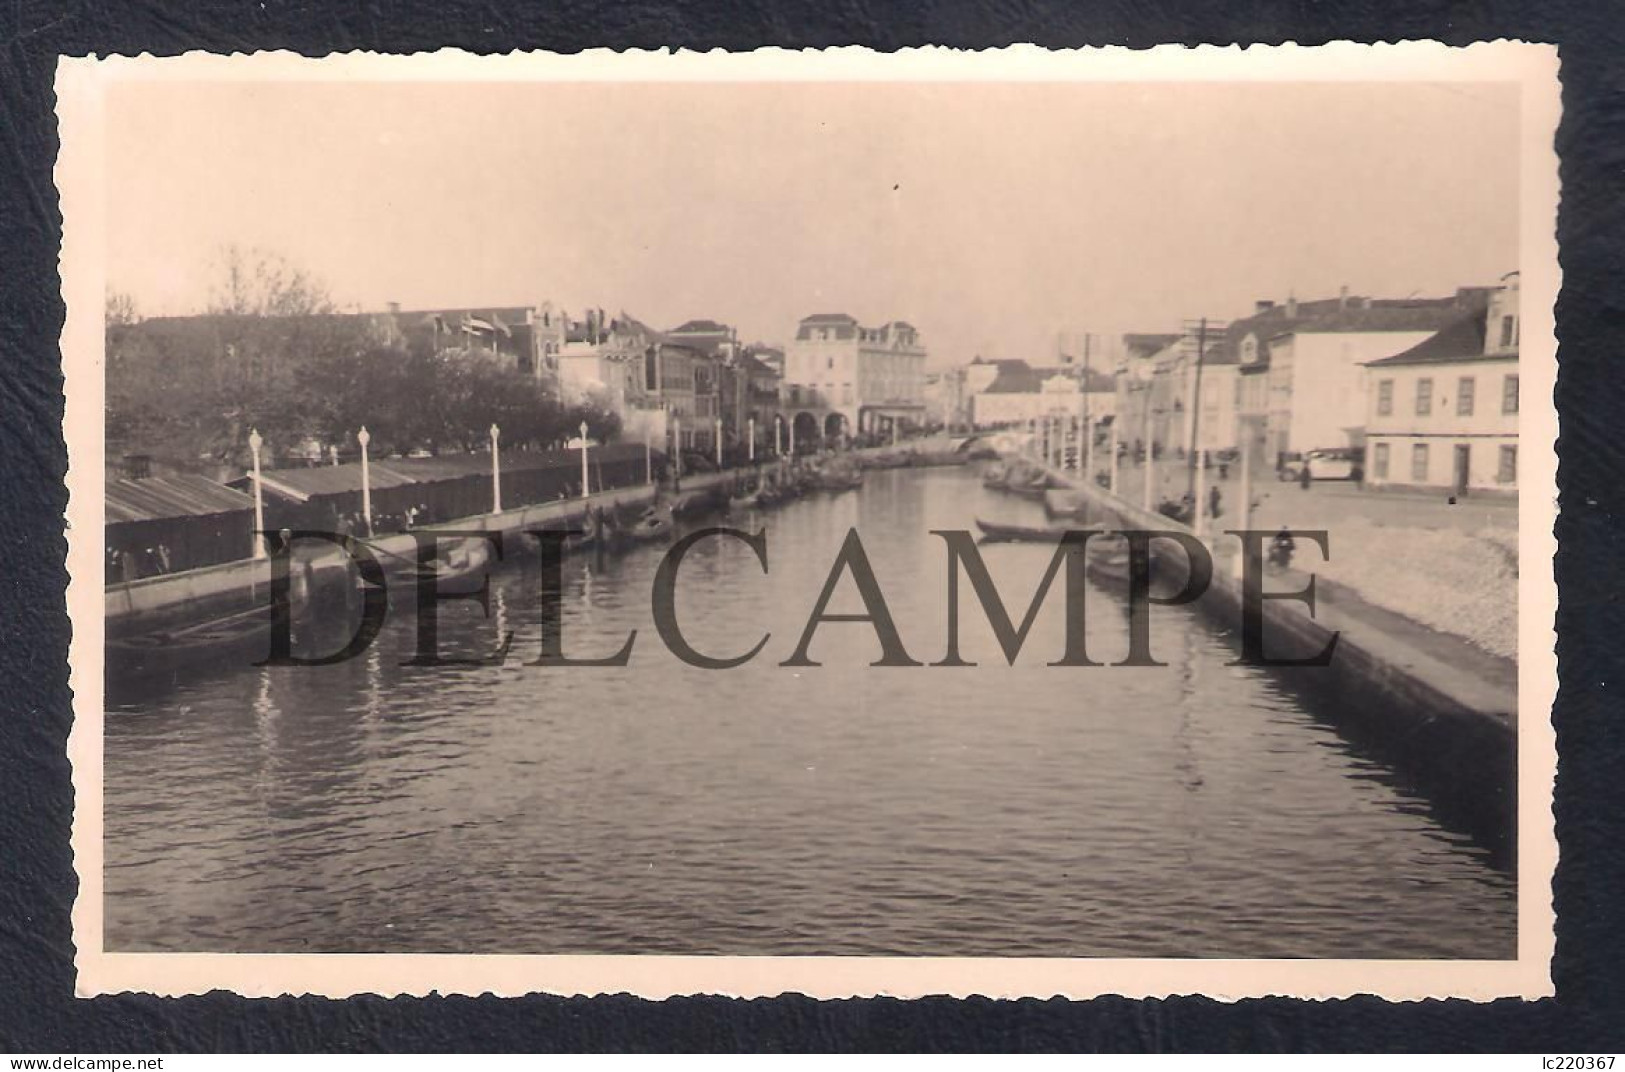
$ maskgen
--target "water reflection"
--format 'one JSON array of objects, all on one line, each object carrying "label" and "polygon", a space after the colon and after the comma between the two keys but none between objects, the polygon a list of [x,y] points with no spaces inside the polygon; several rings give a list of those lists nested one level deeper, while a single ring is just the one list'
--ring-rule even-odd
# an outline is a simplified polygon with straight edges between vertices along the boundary
[{"label": "water reflection", "polygon": [[[857,527],[911,657],[929,663],[945,653],[945,553],[932,528],[971,528],[975,513],[1021,520],[1012,501],[988,497],[969,472],[873,473],[862,492],[808,500],[733,524],[768,530],[768,574],[739,541],[704,541],[686,559],[676,605],[688,643],[711,654],[741,653],[771,633],[762,657],[733,671],[708,672],[682,664],[659,643],[648,609],[655,553],[567,559],[561,601],[567,653],[602,657],[639,633],[628,668],[529,668],[541,643],[540,569],[525,555],[495,578],[489,620],[469,601],[443,604],[440,637],[444,655],[486,655],[512,630],[515,648],[505,666],[462,670],[403,668],[417,641],[411,615],[396,616],[366,657],[319,669],[242,670],[203,678],[109,712],[107,723],[107,922],[110,949],[849,954],[1500,957],[1514,954],[1513,886],[1470,841],[1441,826],[1428,805],[1258,670],[1230,667],[1226,643],[1178,609],[1156,608],[1152,644],[1167,668],[1047,668],[1063,647],[1059,597],[1045,604],[1016,666],[1007,666],[992,631],[963,585],[960,650],[977,668],[870,669],[880,647],[868,625],[830,622],[811,647],[818,667],[784,668],[849,527]],[[1049,560],[1049,548],[1012,545],[983,548],[1007,607],[1018,621]],[[1127,652],[1125,616],[1112,593],[1090,590],[1089,653],[1107,663]],[[834,614],[863,609],[848,579],[827,608]]]}]

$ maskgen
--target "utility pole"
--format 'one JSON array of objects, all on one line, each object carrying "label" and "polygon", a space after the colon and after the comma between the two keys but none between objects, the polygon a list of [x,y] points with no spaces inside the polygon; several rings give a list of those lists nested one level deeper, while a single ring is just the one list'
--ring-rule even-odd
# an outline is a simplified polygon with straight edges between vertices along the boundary
[{"label": "utility pole", "polygon": [[1092,466],[1092,448],[1093,432],[1089,391],[1090,351],[1091,337],[1090,333],[1085,333],[1084,340],[1083,367],[1081,384],[1083,392],[1083,439],[1080,464],[1080,470],[1087,485],[1093,482]]},{"label": "utility pole", "polygon": [[1196,480],[1197,467],[1200,463],[1201,452],[1198,445],[1200,430],[1200,413],[1202,404],[1201,385],[1205,353],[1205,344],[1208,327],[1207,318],[1202,318],[1199,323],[1197,335],[1197,350],[1192,395],[1190,403],[1191,411],[1189,419],[1190,435],[1189,447],[1191,461],[1189,486],[1192,496],[1197,495]]}]

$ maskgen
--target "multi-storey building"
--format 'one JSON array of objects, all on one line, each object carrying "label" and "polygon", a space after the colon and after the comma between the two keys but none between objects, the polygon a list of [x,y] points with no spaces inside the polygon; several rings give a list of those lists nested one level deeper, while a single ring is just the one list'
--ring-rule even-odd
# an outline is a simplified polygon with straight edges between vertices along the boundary
[{"label": "multi-storey building", "polygon": [[386,345],[423,345],[437,352],[456,350],[489,353],[520,371],[540,378],[549,378],[557,372],[557,358],[568,330],[568,318],[545,302],[535,306],[403,311],[397,303],[390,303],[387,313],[368,315],[373,335]]},{"label": "multi-storey building", "polygon": [[1465,314],[1481,315],[1489,292],[1486,288],[1460,288],[1454,297],[1431,299],[1374,299],[1347,295],[1316,301],[1259,302],[1252,316],[1233,322],[1226,333],[1224,347],[1233,349],[1239,362],[1237,389],[1242,440],[1254,444],[1256,462],[1276,466],[1286,454],[1326,448],[1363,445],[1367,408],[1365,363],[1420,343]]},{"label": "multi-storey building", "polygon": [[1370,388],[1367,395],[1365,480],[1369,486],[1426,488],[1453,493],[1515,493],[1518,485],[1519,343],[1518,275],[1512,272],[1489,298],[1485,312],[1465,315],[1427,339],[1399,353],[1365,363]]},{"label": "multi-storey building", "polygon": [[959,428],[971,424],[970,397],[966,390],[968,378],[969,366],[959,366],[926,373],[924,387],[926,402],[926,418],[929,423],[941,423],[945,429]]},{"label": "multi-storey building", "polygon": [[1117,409],[1115,378],[1098,370],[1066,365],[1034,367],[1022,360],[1001,360],[990,363],[999,370],[985,388],[971,397],[971,418],[978,428],[1021,426],[1031,421],[1057,419],[1086,422],[1098,432],[1110,426]]},{"label": "multi-storey building", "polygon": [[907,426],[924,424],[926,404],[924,389],[926,351],[915,328],[899,320],[877,328],[866,328],[846,314],[817,314],[800,320],[795,338],[787,351],[784,380],[786,406],[836,418],[850,432],[866,433],[882,431],[896,421]]}]

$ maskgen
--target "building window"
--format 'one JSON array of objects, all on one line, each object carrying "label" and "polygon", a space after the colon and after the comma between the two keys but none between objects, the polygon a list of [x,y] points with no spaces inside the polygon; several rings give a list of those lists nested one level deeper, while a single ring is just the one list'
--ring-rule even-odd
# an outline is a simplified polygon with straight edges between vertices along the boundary
[{"label": "building window", "polygon": [[1515,337],[1515,316],[1508,315],[1501,318],[1500,348],[1507,349],[1513,345]]},{"label": "building window", "polygon": [[1473,377],[1467,376],[1458,379],[1456,412],[1457,416],[1472,416],[1474,409],[1475,381]]},{"label": "building window", "polygon": [[1427,484],[1427,443],[1411,443],[1410,448],[1410,478],[1418,484]]},{"label": "building window", "polygon": [[1503,381],[1503,389],[1502,410],[1503,414],[1517,414],[1519,410],[1519,378],[1517,374],[1508,374]]},{"label": "building window", "polygon": [[829,355],[826,359],[826,370],[834,370],[834,357]]},{"label": "building window", "polygon": [[1431,378],[1421,378],[1417,382],[1415,405],[1415,412],[1417,416],[1431,415],[1432,401],[1432,391],[1433,383]]},{"label": "building window", "polygon": [[1410,478],[1418,484],[1427,484],[1427,443],[1411,443],[1410,448]]},{"label": "building window", "polygon": [[1517,466],[1517,447],[1513,445],[1502,445],[1499,449],[1498,469],[1497,478],[1498,482],[1504,484],[1516,484]]},{"label": "building window", "polygon": [[1375,477],[1380,480],[1387,480],[1389,476],[1390,458],[1390,445],[1385,442],[1380,442],[1375,445],[1373,461]]},{"label": "building window", "polygon": [[1393,412],[1394,381],[1390,379],[1385,379],[1378,382],[1377,411],[1378,416],[1390,416]]}]

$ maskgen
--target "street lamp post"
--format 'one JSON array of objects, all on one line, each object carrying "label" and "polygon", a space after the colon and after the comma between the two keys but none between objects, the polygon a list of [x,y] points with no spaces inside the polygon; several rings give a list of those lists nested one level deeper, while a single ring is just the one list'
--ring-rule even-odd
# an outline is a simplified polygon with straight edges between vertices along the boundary
[{"label": "street lamp post", "polygon": [[782,438],[784,423],[780,416],[775,415],[774,420],[774,453],[776,457],[782,456]]},{"label": "street lamp post", "polygon": [[363,425],[357,433],[357,440],[360,447],[361,457],[362,495],[363,516],[369,538],[373,535],[373,520],[370,487],[370,466],[368,446],[370,442],[370,434]]},{"label": "street lamp post", "polygon": [[588,449],[588,424],[584,420],[579,424],[582,475],[581,496],[584,500],[590,493]]},{"label": "street lamp post", "polygon": [[748,439],[748,460],[754,466],[756,455],[756,420],[753,415],[748,421],[749,438]]},{"label": "street lamp post", "polygon": [[261,480],[261,448],[264,441],[256,429],[251,429],[248,439],[248,444],[251,450],[253,470],[254,508],[253,558],[264,558],[266,554],[263,537],[264,528],[263,499]]},{"label": "street lamp post", "polygon": [[722,470],[723,464],[723,422],[719,416],[714,422],[715,459],[718,470]]},{"label": "street lamp post", "polygon": [[501,492],[499,442],[500,430],[497,424],[493,423],[489,430],[491,447],[492,475],[493,514],[501,514],[503,510]]},{"label": "street lamp post", "polygon": [[652,467],[652,447],[648,430],[647,425],[645,425],[644,434],[644,438],[646,469],[646,483],[653,485],[654,481]]},{"label": "street lamp post", "polygon": [[1156,479],[1156,465],[1155,442],[1153,437],[1154,427],[1151,418],[1150,400],[1148,398],[1146,412],[1146,424],[1144,482],[1142,493],[1142,508],[1149,512],[1153,506],[1153,496]]},{"label": "street lamp post", "polygon": [[682,451],[680,418],[674,412],[672,419],[673,443],[673,466],[674,480],[680,480],[682,473]]},{"label": "street lamp post", "polygon": [[1119,458],[1117,419],[1114,415],[1110,429],[1110,436],[1109,449],[1110,453],[1109,468],[1109,491],[1115,496],[1117,492]]},{"label": "street lamp post", "polygon": [[1194,499],[1192,529],[1199,538],[1203,535],[1205,527],[1205,487],[1206,473],[1201,450],[1193,442],[1192,451],[1194,466],[1192,492]]}]

